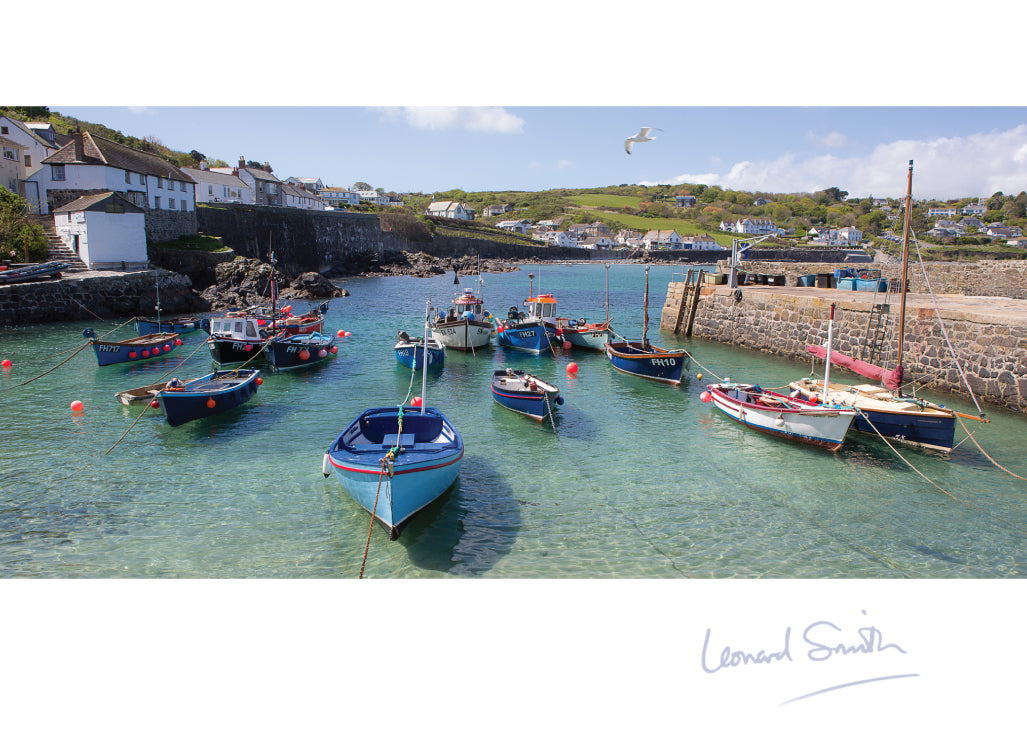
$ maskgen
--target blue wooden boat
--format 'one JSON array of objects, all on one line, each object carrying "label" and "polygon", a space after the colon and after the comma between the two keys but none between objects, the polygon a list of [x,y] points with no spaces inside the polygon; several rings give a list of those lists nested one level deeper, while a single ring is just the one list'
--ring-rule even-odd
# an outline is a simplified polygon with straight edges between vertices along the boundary
[{"label": "blue wooden boat", "polygon": [[185,334],[198,330],[201,326],[201,319],[196,317],[189,318],[155,319],[137,318],[135,322],[136,331],[140,335],[161,332],[170,332],[178,334]]},{"label": "blue wooden boat", "polygon": [[287,370],[311,366],[326,360],[337,352],[334,336],[317,333],[303,334],[288,334],[280,331],[264,347],[264,357],[274,370]]},{"label": "blue wooden boat", "polygon": [[443,494],[457,479],[464,452],[463,438],[448,419],[436,408],[394,406],[368,409],[349,424],[330,446],[323,459],[322,470],[325,477],[333,474],[346,493],[365,509],[386,529],[391,540],[395,540],[411,517]]},{"label": "blue wooden boat", "polygon": [[[425,361],[425,337],[417,337],[411,338],[407,333],[400,331],[397,336],[398,340],[394,348],[397,361],[405,367],[418,370],[423,369]],[[435,339],[428,337],[427,342],[427,364],[430,369],[440,369],[444,366],[446,354],[445,346]]]},{"label": "blue wooden boat", "polygon": [[144,361],[162,356],[169,353],[183,343],[176,333],[155,333],[119,341],[105,341],[97,338],[93,328],[83,330],[83,336],[89,338],[97,358],[99,366],[106,366],[120,363]]},{"label": "blue wooden boat", "polygon": [[690,365],[690,360],[684,350],[672,351],[652,344],[647,340],[648,315],[649,267],[646,267],[645,295],[643,305],[643,330],[642,339],[637,341],[623,340],[607,342],[604,346],[605,353],[614,368],[624,373],[674,385],[680,385],[683,370]]},{"label": "blue wooden boat", "polygon": [[186,381],[172,379],[163,390],[158,393],[155,400],[163,411],[170,426],[178,426],[188,422],[222,413],[240,406],[256,394],[258,386],[262,383],[259,370],[253,369],[219,370],[205,376]]},{"label": "blue wooden boat", "polygon": [[556,328],[551,328],[541,321],[509,317],[498,324],[497,331],[497,343],[501,346],[538,355],[544,352],[555,356]]},{"label": "blue wooden boat", "polygon": [[491,385],[491,392],[494,400],[503,407],[536,420],[541,421],[554,410],[554,406],[562,405],[564,401],[556,386],[524,371],[508,369],[494,370]]}]

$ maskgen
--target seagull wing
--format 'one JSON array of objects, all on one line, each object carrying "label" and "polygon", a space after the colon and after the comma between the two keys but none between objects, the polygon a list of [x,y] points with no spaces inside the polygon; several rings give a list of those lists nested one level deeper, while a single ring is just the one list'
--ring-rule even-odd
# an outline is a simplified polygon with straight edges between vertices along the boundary
[{"label": "seagull wing", "polygon": [[634,138],[627,138],[625,141],[625,148],[626,152],[630,155],[631,153],[631,149]]}]

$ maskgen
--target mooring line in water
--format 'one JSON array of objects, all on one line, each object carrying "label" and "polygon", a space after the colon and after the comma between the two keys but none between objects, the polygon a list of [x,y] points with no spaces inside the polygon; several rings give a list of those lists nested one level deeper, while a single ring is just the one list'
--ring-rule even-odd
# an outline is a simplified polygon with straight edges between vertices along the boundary
[{"label": "mooring line in water", "polygon": [[699,366],[703,371],[707,372],[713,376],[717,379],[723,382],[723,378],[718,375],[714,372],[706,367],[696,360],[694,356],[688,351],[684,351],[685,354],[689,356],[690,360]]},{"label": "mooring line in water", "polygon": [[39,375],[6,389],[16,389],[36,380],[50,373],[69,361],[84,349],[90,346],[92,342],[87,342],[72,353],[68,358]]},{"label": "mooring line in water", "polygon": [[[630,522],[652,549],[667,559],[671,567],[687,578],[695,578],[690,574],[680,569],[674,559],[654,543],[638,525],[634,519],[612,502],[608,496],[600,492],[591,481],[583,468],[579,465],[575,453],[565,453],[565,458],[570,458],[581,476],[597,496],[601,496],[605,498],[609,506]],[[546,402],[554,432],[557,442],[562,444],[562,440],[556,430],[555,423],[553,419],[551,406],[546,395]]]},{"label": "mooring line in water", "polygon": [[984,515],[1016,531],[1027,534],[1027,528],[1012,524],[1007,520],[995,516],[985,509],[967,500],[958,497],[941,487],[925,475],[903,456],[872,423],[864,412],[857,410],[862,417],[895,454],[902,461],[921,477],[937,489],[955,501],[972,508]]},{"label": "mooring line in water", "polygon": [[367,538],[365,545],[365,550],[358,578],[362,580],[368,555],[370,542],[375,520],[377,506],[381,490],[382,478],[388,475],[389,483],[391,483],[391,474],[386,473],[391,467],[392,453],[391,449],[388,454],[380,460],[381,466],[375,500],[373,505]]},{"label": "mooring line in water", "polygon": [[1025,480],[1026,478],[1015,473],[1000,464],[985,451],[973,436],[973,435],[967,428],[961,417],[957,417],[961,425],[969,438],[977,447],[980,451],[993,465],[1012,476],[1018,479]]}]

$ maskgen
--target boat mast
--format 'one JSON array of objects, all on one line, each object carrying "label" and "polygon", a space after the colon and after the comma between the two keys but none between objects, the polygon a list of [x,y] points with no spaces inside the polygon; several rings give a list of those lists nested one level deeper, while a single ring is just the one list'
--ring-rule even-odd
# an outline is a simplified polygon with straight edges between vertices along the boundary
[{"label": "boat mast", "polygon": [[606,323],[609,324],[609,272],[610,264],[605,264],[606,274]]},{"label": "boat mast", "polygon": [[[422,342],[422,382],[421,405],[421,415],[425,414],[425,409],[426,401],[425,397],[426,393],[426,379],[428,371],[428,340],[429,318],[431,306],[430,297],[427,302],[424,332]],[[416,342],[414,348],[414,366],[416,369]]]},{"label": "boat mast", "polygon": [[831,360],[831,348],[833,340],[833,323],[835,307],[833,302],[831,306],[827,342],[825,361],[825,375],[823,391],[821,399],[821,404],[826,403],[829,384],[829,380]]},{"label": "boat mast", "polygon": [[[159,333],[163,331],[161,324],[161,309],[159,293],[159,274],[155,273],[156,303],[155,308],[157,315],[157,327],[156,331]],[[173,330],[172,329],[169,325],[169,330]]]},{"label": "boat mast", "polygon": [[897,366],[902,367],[907,285],[907,273],[909,238],[911,219],[911,188],[913,168],[913,160],[909,160],[907,191],[905,207],[902,269],[900,283],[900,306],[897,361]]},{"label": "boat mast", "polygon": [[646,265],[645,274],[644,312],[642,343],[644,348],[647,344],[647,339],[646,337],[649,320],[648,311],[649,275],[649,271],[650,267]]}]

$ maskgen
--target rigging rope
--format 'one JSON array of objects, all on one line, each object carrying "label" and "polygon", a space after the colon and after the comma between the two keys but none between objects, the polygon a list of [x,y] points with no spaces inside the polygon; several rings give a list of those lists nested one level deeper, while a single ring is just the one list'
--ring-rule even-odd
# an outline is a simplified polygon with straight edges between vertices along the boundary
[{"label": "rigging rope", "polygon": [[368,555],[370,542],[376,515],[376,511],[381,489],[383,477],[387,477],[391,485],[391,470],[392,452],[391,451],[379,461],[381,469],[379,476],[378,485],[372,511],[367,538],[365,545],[365,549],[358,579],[362,579],[364,572]]}]

